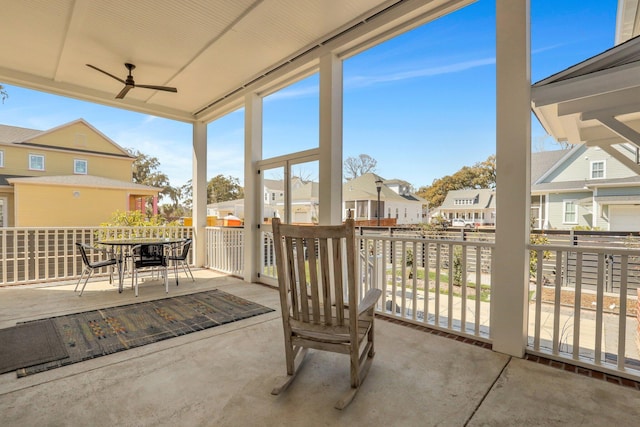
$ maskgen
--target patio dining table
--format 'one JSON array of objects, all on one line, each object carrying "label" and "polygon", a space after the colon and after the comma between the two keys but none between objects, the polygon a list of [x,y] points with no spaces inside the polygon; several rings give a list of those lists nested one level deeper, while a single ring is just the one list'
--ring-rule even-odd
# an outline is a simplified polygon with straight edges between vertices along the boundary
[{"label": "patio dining table", "polygon": [[164,247],[170,247],[172,251],[176,245],[185,242],[187,238],[126,238],[122,239],[106,239],[97,241],[98,244],[111,246],[119,248],[115,252],[119,260],[118,265],[119,293],[123,291],[123,286],[125,270],[125,265],[124,261],[125,255],[129,253],[134,246],[141,245],[161,245]]}]

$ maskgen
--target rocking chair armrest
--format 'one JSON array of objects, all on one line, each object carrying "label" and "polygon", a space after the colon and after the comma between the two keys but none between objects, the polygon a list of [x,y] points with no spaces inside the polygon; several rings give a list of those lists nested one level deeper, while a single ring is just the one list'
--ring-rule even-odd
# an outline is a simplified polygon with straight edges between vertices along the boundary
[{"label": "rocking chair armrest", "polygon": [[375,304],[376,304],[382,293],[381,289],[370,289],[366,294],[362,301],[360,303],[358,307],[358,316],[359,316],[368,311],[372,309]]}]

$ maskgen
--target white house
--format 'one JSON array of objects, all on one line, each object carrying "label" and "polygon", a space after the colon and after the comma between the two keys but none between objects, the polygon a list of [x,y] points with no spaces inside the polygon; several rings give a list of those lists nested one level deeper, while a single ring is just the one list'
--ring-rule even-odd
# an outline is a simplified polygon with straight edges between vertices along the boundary
[{"label": "white house", "polygon": [[[303,180],[298,177],[291,178],[291,223],[318,223],[318,195],[319,187],[317,182]],[[263,196],[263,217],[265,221],[273,217],[285,218],[285,184],[283,180],[264,179]],[[207,215],[212,216],[223,217],[229,214],[242,218],[245,216],[244,203],[244,199],[240,199],[230,201],[207,204]]]},{"label": "white house", "polygon": [[439,215],[450,220],[456,218],[460,218],[473,223],[479,226],[494,226],[496,218],[496,203],[495,190],[491,189],[466,189],[449,191],[443,203],[438,210]]}]

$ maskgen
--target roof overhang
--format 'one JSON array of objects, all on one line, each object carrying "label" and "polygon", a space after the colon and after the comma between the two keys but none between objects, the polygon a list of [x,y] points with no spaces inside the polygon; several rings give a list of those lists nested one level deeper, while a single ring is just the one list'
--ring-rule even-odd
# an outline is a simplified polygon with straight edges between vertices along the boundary
[{"label": "roof overhang", "polygon": [[[41,0],[34,2],[15,1],[4,4],[0,18],[0,68],[0,82],[186,122],[209,122],[244,105],[245,94],[252,93],[266,95],[317,71],[320,57],[327,54],[347,58],[394,36],[470,4],[476,0],[291,0],[277,1],[255,0],[192,0],[187,4],[170,0]],[[135,87],[121,100],[115,99],[123,84],[86,66],[90,63],[122,79],[126,77],[125,61],[136,65],[133,75],[137,84],[172,86],[178,89],[177,94]]]},{"label": "roof overhang", "polygon": [[587,142],[593,145],[610,145],[630,141],[629,134],[640,132],[640,38],[634,38],[572,67],[534,84],[532,88],[532,109],[547,132],[558,140],[575,144]]},{"label": "roof overhang", "polygon": [[617,45],[639,35],[640,35],[640,11],[639,0],[618,0],[618,5],[616,22],[615,43]]}]

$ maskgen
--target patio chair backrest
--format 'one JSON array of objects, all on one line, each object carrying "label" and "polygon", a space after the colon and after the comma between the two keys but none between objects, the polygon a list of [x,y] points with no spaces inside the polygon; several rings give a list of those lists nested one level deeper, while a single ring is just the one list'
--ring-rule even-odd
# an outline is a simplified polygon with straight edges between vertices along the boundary
[{"label": "patio chair backrest", "polygon": [[161,244],[141,244],[133,248],[133,257],[135,265],[135,268],[139,268],[159,266],[167,266],[166,258],[164,252],[164,246]]},{"label": "patio chair backrest", "polygon": [[192,238],[187,238],[184,243],[181,244],[182,249],[181,253],[171,258],[174,260],[182,260],[182,261],[186,260],[192,243]]},{"label": "patio chair backrest", "polygon": [[83,262],[86,266],[91,266],[91,264],[89,260],[87,255],[87,251],[88,245],[84,244],[85,243],[76,242],[75,244],[79,251],[81,255]]}]

